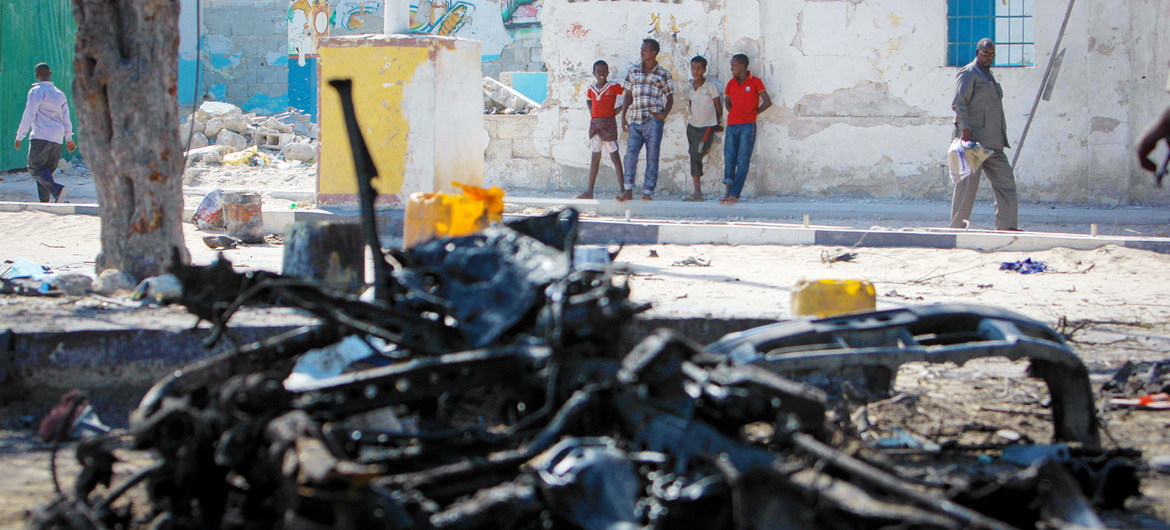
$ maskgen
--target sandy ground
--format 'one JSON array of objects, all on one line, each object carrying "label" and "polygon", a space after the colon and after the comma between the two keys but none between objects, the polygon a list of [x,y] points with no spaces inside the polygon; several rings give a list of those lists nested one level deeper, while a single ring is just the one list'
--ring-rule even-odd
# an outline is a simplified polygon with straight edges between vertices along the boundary
[{"label": "sandy ground", "polygon": [[[283,208],[293,201],[283,198],[291,192],[313,193],[316,187],[316,165],[276,160],[269,165],[257,167],[243,166],[196,164],[186,168],[183,178],[184,186],[184,206],[195,207],[201,199],[201,191],[217,187],[233,190],[260,191],[264,196],[266,206]],[[55,173],[54,180],[68,188],[66,202],[96,204],[97,197],[91,172],[82,163],[76,167],[66,165]],[[35,182],[26,170],[0,174],[0,201],[38,202]],[[298,208],[312,205],[299,203]],[[273,198],[273,192],[280,192]]]},{"label": "sandy ground", "polygon": [[[1040,320],[1065,333],[1099,382],[1128,359],[1147,364],[1166,359],[1170,342],[1170,255],[1109,246],[1089,251],[1058,249],[1029,253],[956,250],[762,246],[654,245],[625,247],[617,260],[629,267],[633,299],[654,303],[656,313],[686,316],[760,316],[780,319],[788,317],[793,286],[801,279],[864,279],[875,283],[879,308],[938,303],[973,303],[1009,309]],[[899,375],[898,390],[917,396],[915,411],[930,420],[916,427],[923,435],[940,436],[1013,430],[1042,443],[1050,432],[1041,403],[1046,391],[1024,375],[1022,364],[991,360],[961,367],[907,366]],[[100,248],[100,220],[91,216],[60,216],[37,212],[0,213],[0,261],[20,255],[58,271],[94,275],[94,257]],[[0,417],[0,469],[20,471],[0,475],[0,527],[23,525],[25,509],[48,499],[51,494],[46,448],[27,440],[26,418]],[[1147,456],[1170,455],[1170,411],[1108,411],[1101,414],[1109,433],[1107,444],[1140,448]],[[1149,472],[1143,476],[1145,497],[1131,501],[1129,514],[1106,514],[1110,527],[1165,527],[1170,518],[1170,479]],[[279,244],[248,245],[224,253],[238,268],[279,271],[283,249]],[[38,299],[0,295],[0,318],[35,318]],[[185,222],[183,234],[195,264],[208,264],[218,255],[200,242],[206,233]],[[1000,263],[1030,258],[1045,261],[1053,270],[1028,276],[999,270]],[[29,197],[36,191],[17,174],[5,174],[0,187],[0,200],[10,200],[25,186]],[[219,169],[199,175],[197,185],[236,187]],[[987,404],[1026,409],[1021,415],[986,411]],[[289,173],[275,172],[252,184],[266,187]],[[80,299],[52,299],[59,310],[85,301]],[[84,176],[62,178],[62,182],[84,190]],[[295,174],[282,189],[296,190],[305,182]],[[873,410],[875,414],[898,419],[899,411]],[[709,262],[708,266],[686,266],[688,258]],[[832,261],[845,253],[855,254],[851,261]],[[60,460],[72,460],[70,450]],[[62,474],[72,479],[72,468]]]}]

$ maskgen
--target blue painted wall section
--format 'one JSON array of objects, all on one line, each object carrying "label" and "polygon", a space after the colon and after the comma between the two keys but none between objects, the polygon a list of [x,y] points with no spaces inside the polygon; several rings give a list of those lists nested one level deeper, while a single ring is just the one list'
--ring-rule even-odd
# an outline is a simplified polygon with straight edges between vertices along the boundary
[{"label": "blue painted wall section", "polygon": [[298,108],[310,115],[315,123],[317,119],[317,57],[306,58],[302,67],[295,59],[288,63],[288,106]]}]

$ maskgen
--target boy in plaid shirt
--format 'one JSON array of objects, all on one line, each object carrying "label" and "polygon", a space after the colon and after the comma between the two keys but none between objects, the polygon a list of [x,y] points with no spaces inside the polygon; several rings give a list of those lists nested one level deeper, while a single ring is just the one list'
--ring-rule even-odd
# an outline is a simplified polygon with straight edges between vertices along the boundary
[{"label": "boy in plaid shirt", "polygon": [[658,177],[659,155],[664,123],[673,106],[673,99],[670,73],[656,61],[661,46],[655,39],[644,39],[640,52],[641,62],[629,70],[624,83],[626,90],[622,120],[623,129],[628,132],[627,145],[624,173],[624,191],[615,198],[619,201],[631,200],[634,189],[638,157],[644,145],[646,149],[646,169],[644,179],[642,201],[652,200]]}]

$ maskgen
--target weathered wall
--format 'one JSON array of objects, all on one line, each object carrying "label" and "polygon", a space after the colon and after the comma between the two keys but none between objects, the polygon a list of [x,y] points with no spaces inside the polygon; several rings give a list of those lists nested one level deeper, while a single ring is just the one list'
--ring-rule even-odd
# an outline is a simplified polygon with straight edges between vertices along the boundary
[{"label": "weathered wall", "polygon": [[384,202],[402,202],[411,192],[454,191],[451,181],[478,186],[483,183],[484,128],[480,82],[479,42],[449,37],[418,35],[362,36],[329,37],[320,41],[321,72],[320,153],[318,168],[318,204],[351,204],[357,202],[357,186],[352,152],[336,91],[326,85],[330,79],[352,78],[356,117],[379,173],[374,183]]},{"label": "weathered wall", "polygon": [[[841,0],[837,1],[679,0],[672,2],[550,0],[543,5],[543,51],[550,73],[550,94],[534,128],[534,150],[554,163],[552,173],[530,159],[488,166],[488,182],[571,190],[583,186],[587,168],[585,92],[595,59],[609,60],[615,78],[636,63],[641,39],[652,36],[662,43],[661,61],[681,86],[689,79],[688,58],[699,53],[711,60],[710,72],[722,84],[730,77],[729,57],[737,52],[752,56],[751,71],[764,81],[777,106],[762,115],[756,150],[745,194],[832,195],[946,198],[952,190],[943,163],[954,117],[950,107],[956,68],[946,66],[946,3],[932,0]],[[1016,172],[1022,199],[1118,204],[1130,201],[1166,202],[1166,194],[1149,191],[1149,176],[1138,174],[1130,154],[1132,141],[1153,113],[1168,101],[1162,89],[1169,52],[1166,5],[1153,0],[1082,0],[1076,3],[1062,46],[1068,48],[1051,101],[1041,102]],[[1021,134],[1068,4],[1064,2],[1035,3],[1035,67],[994,69],[1004,88],[1009,140],[1014,144]],[[683,103],[681,96],[666,126],[659,190],[684,191],[688,178]],[[717,186],[722,167],[719,144],[708,163],[708,184]]]},{"label": "weathered wall", "polygon": [[246,111],[262,113],[277,113],[288,107],[288,60],[286,52],[288,41],[288,0],[201,0],[202,69],[205,98],[228,102],[240,106]]}]

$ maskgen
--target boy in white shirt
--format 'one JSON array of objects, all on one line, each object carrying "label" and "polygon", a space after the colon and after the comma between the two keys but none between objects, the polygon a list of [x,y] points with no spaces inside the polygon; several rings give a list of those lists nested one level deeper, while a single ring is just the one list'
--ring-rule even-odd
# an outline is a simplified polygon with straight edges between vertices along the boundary
[{"label": "boy in white shirt", "polygon": [[689,85],[688,96],[689,113],[687,131],[692,179],[694,184],[694,191],[692,195],[684,197],[682,201],[703,201],[700,179],[704,175],[703,159],[714,142],[716,133],[722,130],[721,124],[723,111],[719,89],[717,83],[706,80],[707,60],[701,56],[695,56],[690,62],[693,79]]}]

